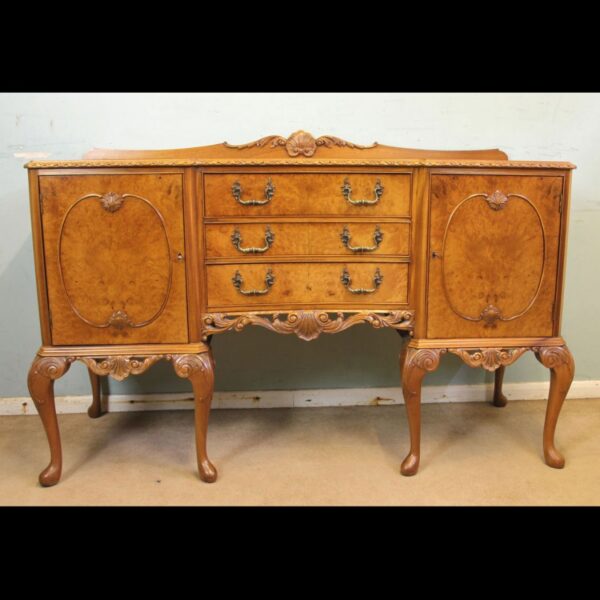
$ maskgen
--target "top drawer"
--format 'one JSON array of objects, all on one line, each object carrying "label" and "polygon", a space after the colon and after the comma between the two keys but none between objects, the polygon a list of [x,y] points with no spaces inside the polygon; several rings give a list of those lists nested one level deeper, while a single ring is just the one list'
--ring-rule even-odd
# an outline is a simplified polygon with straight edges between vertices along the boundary
[{"label": "top drawer", "polygon": [[378,216],[401,217],[410,215],[411,174],[407,173],[394,174],[386,173],[243,173],[238,172],[223,174],[209,173],[204,175],[205,217],[251,216],[307,216],[311,215],[328,216]]}]

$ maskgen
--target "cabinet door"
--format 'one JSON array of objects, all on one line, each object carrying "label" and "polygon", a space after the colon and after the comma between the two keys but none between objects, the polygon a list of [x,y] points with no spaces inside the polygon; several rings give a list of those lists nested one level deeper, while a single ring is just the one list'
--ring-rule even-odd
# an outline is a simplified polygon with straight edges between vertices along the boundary
[{"label": "cabinet door", "polygon": [[180,342],[188,342],[185,271],[184,264],[183,187],[181,174],[163,173],[148,174],[58,175],[39,176],[45,261],[50,309],[52,342],[56,345],[125,344]]},{"label": "cabinet door", "polygon": [[428,317],[427,333],[430,338],[507,337],[533,337],[553,335],[563,184],[563,175],[532,175],[431,174],[430,191],[430,229],[429,252]]}]

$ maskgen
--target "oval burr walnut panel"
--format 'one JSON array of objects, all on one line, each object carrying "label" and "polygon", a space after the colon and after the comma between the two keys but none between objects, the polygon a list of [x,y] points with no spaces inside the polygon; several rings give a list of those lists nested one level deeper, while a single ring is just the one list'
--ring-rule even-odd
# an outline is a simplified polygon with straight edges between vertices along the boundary
[{"label": "oval burr walnut panel", "polygon": [[[512,320],[524,314],[536,299],[543,278],[545,250],[545,233],[539,213],[530,201],[519,195],[504,196],[507,205],[502,209],[490,210],[487,194],[476,194],[460,202],[448,220],[442,245],[442,280],[446,297],[453,311],[461,317],[475,322],[488,320],[491,326],[495,318],[504,321]],[[502,312],[486,311],[487,307],[498,307],[502,305]],[[499,261],[498,251],[505,248]]]},{"label": "oval burr walnut panel", "polygon": [[106,175],[40,176],[40,189],[43,206],[42,216],[51,318],[52,340],[54,344],[80,344],[83,338],[90,344],[121,344],[161,342],[167,339],[182,343],[188,341],[184,256],[182,176],[178,174],[146,174],[142,175]]},{"label": "oval burr walnut panel", "polygon": [[[159,317],[168,299],[172,280],[172,269],[171,252],[163,217],[148,200],[131,194],[119,195],[110,193],[104,196],[92,194],[77,200],[66,213],[59,232],[59,272],[67,297],[72,309],[80,319],[97,328],[114,327],[144,327]],[[90,223],[96,224],[102,235],[88,237],[80,235]],[[105,198],[119,198],[119,214],[105,208]],[[132,224],[145,223],[144,235],[137,239],[132,236]],[[97,283],[102,284],[102,295],[91,297],[87,290]],[[156,292],[147,300],[143,291],[153,288]],[[127,259],[127,269],[116,267]],[[136,277],[132,279],[130,270],[136,273]]]},{"label": "oval burr walnut panel", "polygon": [[341,221],[333,223],[284,223],[264,221],[259,223],[207,224],[205,228],[206,255],[209,260],[214,258],[251,259],[260,256],[269,257],[337,255],[342,256],[367,256],[380,255],[409,256],[410,230],[410,223],[368,221],[358,223]]},{"label": "oval burr walnut panel", "polygon": [[206,173],[203,178],[204,188],[205,216],[210,217],[247,216],[300,216],[323,215],[374,216],[410,216],[411,177],[409,173],[394,174],[386,173],[262,173]]},{"label": "oval burr walnut panel", "polygon": [[333,306],[337,309],[362,307],[377,308],[393,308],[408,304],[408,263],[359,263],[345,262],[324,263],[276,263],[207,265],[207,302],[209,311],[256,308],[260,309],[274,307],[279,311],[297,307],[322,308]]},{"label": "oval burr walnut panel", "polygon": [[428,321],[428,336],[443,338],[461,337],[548,336],[553,335],[553,300],[555,296],[560,225],[560,210],[563,187],[563,177],[542,176],[434,174],[431,178],[431,204]]}]

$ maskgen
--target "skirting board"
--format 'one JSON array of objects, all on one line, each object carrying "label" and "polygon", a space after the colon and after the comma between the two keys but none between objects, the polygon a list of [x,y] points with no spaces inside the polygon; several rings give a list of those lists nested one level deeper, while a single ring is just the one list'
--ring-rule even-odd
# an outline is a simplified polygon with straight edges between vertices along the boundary
[{"label": "skirting board", "polygon": [[[235,392],[215,392],[212,407],[218,409],[345,406],[364,405],[373,406],[403,404],[401,387],[383,388],[326,389]],[[190,392],[165,394],[111,395],[102,400],[110,412],[193,409],[193,398]],[[424,386],[422,392],[422,401],[426,403],[492,401],[493,384],[474,384],[470,385]],[[536,400],[548,398],[549,382],[545,382],[508,383],[503,386],[503,392],[509,400]],[[23,415],[38,414],[30,397],[0,397],[0,415]],[[59,414],[85,413],[91,402],[91,395],[56,397],[56,409]],[[600,398],[600,381],[594,380],[573,381],[567,398]]]}]

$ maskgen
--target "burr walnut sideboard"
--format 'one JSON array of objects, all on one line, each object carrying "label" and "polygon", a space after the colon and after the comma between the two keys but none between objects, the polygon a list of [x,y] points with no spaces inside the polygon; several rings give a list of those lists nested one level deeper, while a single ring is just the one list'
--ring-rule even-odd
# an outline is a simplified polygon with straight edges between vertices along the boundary
[{"label": "burr walnut sideboard", "polygon": [[255,325],[308,341],[361,323],[397,330],[405,340],[400,360],[411,447],[400,469],[405,476],[417,473],[420,453],[420,393],[423,376],[437,368],[444,353],[456,354],[468,365],[495,372],[494,405],[506,404],[501,388],[504,369],[529,350],[552,372],[543,437],[546,464],[561,468],[565,461],[554,445],[555,424],[574,374],[574,361],[560,333],[570,182],[572,163],[511,161],[500,150],[436,151],[405,149],[377,144],[362,146],[329,135],[316,138],[300,130],[287,138],[272,135],[244,145],[221,144],[180,150],[91,150],[82,160],[28,162],[34,250],[42,341],[29,373],[28,385],[49,440],[51,460],[40,476],[41,485],[57,484],[61,474],[62,456],[52,383],[67,372],[73,361],[83,361],[89,370],[93,394],[89,415],[101,416],[99,376],[121,379],[144,372],[160,359],[170,361],[177,375],[190,380],[194,390],[197,459],[201,480],[213,482],[217,474],[206,453],[207,429],[215,371],[209,342],[214,335]]}]

